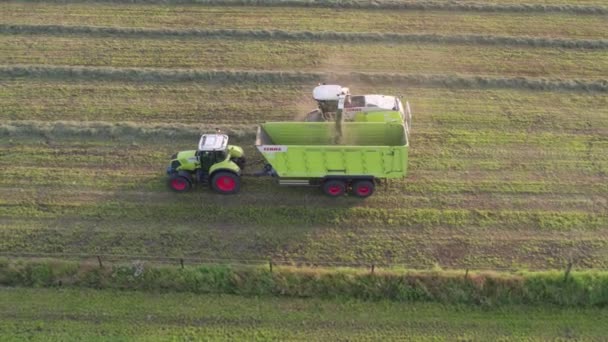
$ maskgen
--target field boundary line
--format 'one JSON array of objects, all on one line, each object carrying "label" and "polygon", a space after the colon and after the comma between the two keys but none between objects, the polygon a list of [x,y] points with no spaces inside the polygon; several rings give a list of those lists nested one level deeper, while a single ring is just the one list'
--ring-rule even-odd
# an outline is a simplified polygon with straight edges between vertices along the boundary
[{"label": "field boundary line", "polygon": [[[559,268],[521,268],[510,266],[500,266],[462,265],[455,267],[447,265],[439,265],[435,263],[424,264],[404,263],[387,263],[382,261],[356,262],[346,262],[323,260],[287,259],[272,258],[260,259],[237,259],[192,257],[185,256],[179,257],[141,255],[113,254],[93,253],[89,254],[77,253],[25,253],[1,252],[0,257],[23,259],[54,259],[66,261],[88,261],[96,263],[110,262],[119,263],[128,263],[149,262],[164,265],[188,266],[205,265],[248,266],[280,266],[310,268],[343,268],[366,269],[374,268],[393,269],[428,270],[459,271],[463,270],[478,271],[501,271],[508,272],[531,271],[551,271],[562,270]],[[577,270],[588,271],[608,271],[608,268],[577,266]]]},{"label": "field boundary line", "polygon": [[36,3],[86,4],[91,3],[110,3],[151,5],[191,5],[214,6],[244,6],[267,7],[293,7],[316,8],[344,9],[381,10],[408,10],[441,11],[482,12],[511,13],[561,13],[583,15],[603,15],[608,14],[608,6],[587,5],[553,4],[507,3],[503,4],[497,3],[485,3],[469,1],[435,1],[413,0],[404,1],[386,0],[348,0],[344,1],[336,0],[322,0],[318,1],[312,0],[130,0],[126,1],[120,0],[19,0],[15,2]]},{"label": "field boundary line", "polygon": [[549,91],[581,91],[608,92],[608,79],[595,80],[577,79],[557,79],[522,77],[494,77],[469,75],[376,73],[353,72],[349,73],[279,71],[231,70],[179,69],[155,68],[129,68],[29,65],[0,65],[0,77],[7,78],[28,78],[66,80],[98,80],[132,82],[155,82],[159,83],[178,82],[231,83],[300,83],[315,84],[319,82],[336,82],[346,84],[357,83],[391,85],[395,84],[412,86],[458,88],[463,89],[477,89],[498,88],[538,90]]},{"label": "field boundary line", "polygon": [[408,34],[359,32],[355,33],[348,32],[264,30],[210,29],[160,29],[113,27],[46,25],[14,25],[0,24],[0,34],[20,34],[62,36],[69,35],[82,35],[98,37],[155,38],[211,38],[234,39],[269,40],[285,40],[323,42],[338,41],[358,44],[383,42],[390,43],[432,43],[474,45],[538,47],[577,49],[608,49],[608,39],[584,39],[550,38],[519,36],[475,35]]}]

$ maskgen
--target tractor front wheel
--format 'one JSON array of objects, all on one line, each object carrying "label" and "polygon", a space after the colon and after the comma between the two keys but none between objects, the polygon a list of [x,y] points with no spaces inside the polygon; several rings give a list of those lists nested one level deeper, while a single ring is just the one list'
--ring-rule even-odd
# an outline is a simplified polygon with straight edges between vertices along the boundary
[{"label": "tractor front wheel", "polygon": [[178,192],[187,192],[192,189],[192,184],[191,180],[184,176],[180,175],[176,173],[176,174],[171,175],[169,179],[169,186],[173,191]]},{"label": "tractor front wheel", "polygon": [[231,172],[219,171],[212,176],[211,183],[211,188],[215,191],[222,194],[233,194],[237,193],[240,189],[240,185],[241,181],[239,176]]},{"label": "tractor front wheel", "polygon": [[325,194],[331,197],[338,197],[343,195],[346,191],[346,185],[344,181],[334,179],[330,179],[330,180],[325,181],[322,186],[322,189]]}]

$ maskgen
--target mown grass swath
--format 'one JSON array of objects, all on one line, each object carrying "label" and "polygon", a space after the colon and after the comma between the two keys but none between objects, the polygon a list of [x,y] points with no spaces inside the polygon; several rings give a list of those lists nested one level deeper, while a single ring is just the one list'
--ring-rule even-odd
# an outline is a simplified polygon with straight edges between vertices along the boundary
[{"label": "mown grass swath", "polygon": [[608,49],[608,39],[569,39],[557,38],[500,36],[490,35],[457,35],[423,34],[376,33],[342,32],[337,31],[329,32],[271,30],[197,29],[155,29],[111,27],[45,25],[0,25],[0,33],[7,34],[29,34],[62,36],[77,35],[83,35],[97,37],[161,38],[228,38],[264,40],[324,41],[358,43],[374,42],[393,43],[433,43],[450,44],[505,45],[531,47],[541,47],[589,49]]},{"label": "mown grass swath", "polygon": [[[265,84],[237,83],[218,84],[203,82],[189,82],[167,83],[84,81],[19,79],[7,82],[0,91],[4,99],[4,116],[10,120],[27,120],[23,122],[5,122],[7,129],[25,133],[25,125],[36,135],[39,129],[37,121],[52,121],[73,120],[64,125],[78,129],[94,125],[93,121],[102,120],[110,122],[153,122],[165,125],[182,124],[197,128],[206,123],[238,127],[243,124],[253,126],[264,120],[288,121],[300,118],[316,106],[310,95],[311,84],[287,83],[269,83]],[[602,93],[537,91],[532,92],[521,89],[495,89],[417,88],[406,83],[394,86],[355,84],[352,91],[359,93],[377,92],[402,95],[411,102],[416,116],[416,129],[412,134],[437,131],[437,135],[417,136],[417,146],[422,143],[446,144],[448,138],[443,131],[456,129],[482,132],[486,130],[517,132],[553,132],[595,134],[600,138],[608,126],[608,103]],[[411,161],[423,162],[426,158]],[[227,99],[241,99],[236,102]]]},{"label": "mown grass swath", "polygon": [[[461,35],[525,36],[555,38],[606,39],[606,34],[601,30],[606,19],[601,15],[584,16],[564,13],[549,13],[540,15],[535,13],[485,13],[463,12],[379,10],[369,11],[343,9],[339,11],[330,11],[320,8],[242,7],[224,7],[188,5],[172,6],[134,4],[127,5],[105,4],[72,4],[68,6],[50,3],[29,4],[16,2],[10,2],[5,5],[2,19],[5,25],[48,25],[138,27],[166,29],[225,29],[256,30],[313,31],[355,32],[452,35],[456,32]],[[366,20],[359,20],[364,12]],[[264,20],[264,25],[260,27],[260,20]]]},{"label": "mown grass swath", "polygon": [[[462,1],[458,2],[436,1],[397,1],[391,0],[373,1],[337,1],[333,0],[325,1],[281,0],[162,0],[130,0],[129,3],[152,4],[183,4],[228,6],[299,7],[359,9],[372,10],[376,9],[391,10],[417,10],[452,11],[499,12],[533,12],[546,13],[550,12],[582,14],[608,14],[608,8],[604,6],[560,4],[562,5],[530,3],[519,3],[503,4],[487,2],[472,2]],[[117,0],[68,0],[67,3],[122,3]],[[18,0],[24,2],[43,2],[40,0]],[[66,0],[53,0],[64,4]]]},{"label": "mown grass swath", "polygon": [[296,83],[336,82],[392,85],[405,84],[412,86],[447,87],[460,88],[507,88],[541,90],[591,91],[608,92],[608,80],[599,80],[595,81],[547,79],[524,77],[510,78],[505,77],[499,78],[477,76],[473,77],[450,75],[417,75],[378,73],[363,73],[359,72],[343,73],[300,72],[290,71],[224,71],[190,70],[131,68],[72,67],[46,66],[6,66],[0,67],[0,75],[12,78],[33,77],[41,79],[103,80],[108,81],[143,82],[189,82],[196,81],[222,83],[248,82],[255,83],[271,83],[275,82]]},{"label": "mown grass swath", "polygon": [[[174,40],[155,39],[74,37],[67,39],[59,37],[27,36],[20,35],[10,37],[0,36],[0,43],[12,51],[10,56],[0,58],[0,62],[35,65],[41,63],[48,65],[102,67],[155,67],[176,69],[193,68],[232,70],[245,69],[253,71],[297,70],[301,72],[331,72],[338,73],[350,71],[413,74],[433,74],[456,73],[460,75],[509,76],[535,77],[558,73],[562,78],[584,79],[591,81],[603,78],[602,70],[608,67],[608,50],[570,50],[558,52],[547,48],[485,47],[462,45],[444,45],[433,43],[407,43],[387,46],[381,43],[353,44],[346,46],[325,42],[245,40],[206,38],[198,40],[180,39],[178,45]],[[446,65],[439,63],[447,57],[455,61]],[[543,56],[551,57],[544,60],[538,58]],[[496,61],[505,61],[498,65]]]}]

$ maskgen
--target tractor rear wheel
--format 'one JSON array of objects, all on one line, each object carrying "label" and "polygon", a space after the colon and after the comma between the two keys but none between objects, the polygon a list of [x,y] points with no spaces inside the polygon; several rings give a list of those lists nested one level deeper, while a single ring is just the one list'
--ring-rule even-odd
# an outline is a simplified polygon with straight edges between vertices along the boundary
[{"label": "tractor rear wheel", "polygon": [[176,174],[171,175],[169,178],[169,186],[173,191],[178,192],[188,192],[192,187],[192,181],[188,178],[182,175],[180,175],[176,173]]},{"label": "tractor rear wheel", "polygon": [[211,188],[215,191],[222,194],[233,194],[237,193],[240,189],[240,185],[241,181],[239,176],[231,172],[219,171],[212,176],[211,183]]},{"label": "tractor rear wheel", "polygon": [[330,180],[325,181],[322,186],[322,189],[325,194],[331,197],[338,197],[343,195],[346,191],[346,185],[344,181],[334,179],[330,179]]},{"label": "tractor rear wheel", "polygon": [[353,183],[352,188],[352,194],[356,196],[361,198],[365,198],[370,196],[374,193],[375,186],[373,182],[368,180],[358,180]]}]

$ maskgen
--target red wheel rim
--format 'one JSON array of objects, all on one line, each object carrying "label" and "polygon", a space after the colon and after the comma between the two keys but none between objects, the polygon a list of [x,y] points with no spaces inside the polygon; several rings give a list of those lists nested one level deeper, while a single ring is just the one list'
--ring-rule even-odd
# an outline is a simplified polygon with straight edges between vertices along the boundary
[{"label": "red wheel rim", "polygon": [[358,187],[357,190],[358,195],[363,196],[365,196],[369,194],[371,189],[370,188],[369,186],[363,185]]},{"label": "red wheel rim", "polygon": [[186,189],[187,185],[185,180],[178,178],[171,180],[171,187],[176,190],[181,191]]},{"label": "red wheel rim", "polygon": [[332,185],[328,187],[328,193],[333,196],[339,195],[342,191],[342,187],[338,185]]},{"label": "red wheel rim", "polygon": [[228,176],[220,176],[216,181],[216,187],[220,190],[224,192],[228,192],[234,190],[236,183],[234,179],[232,177]]}]

